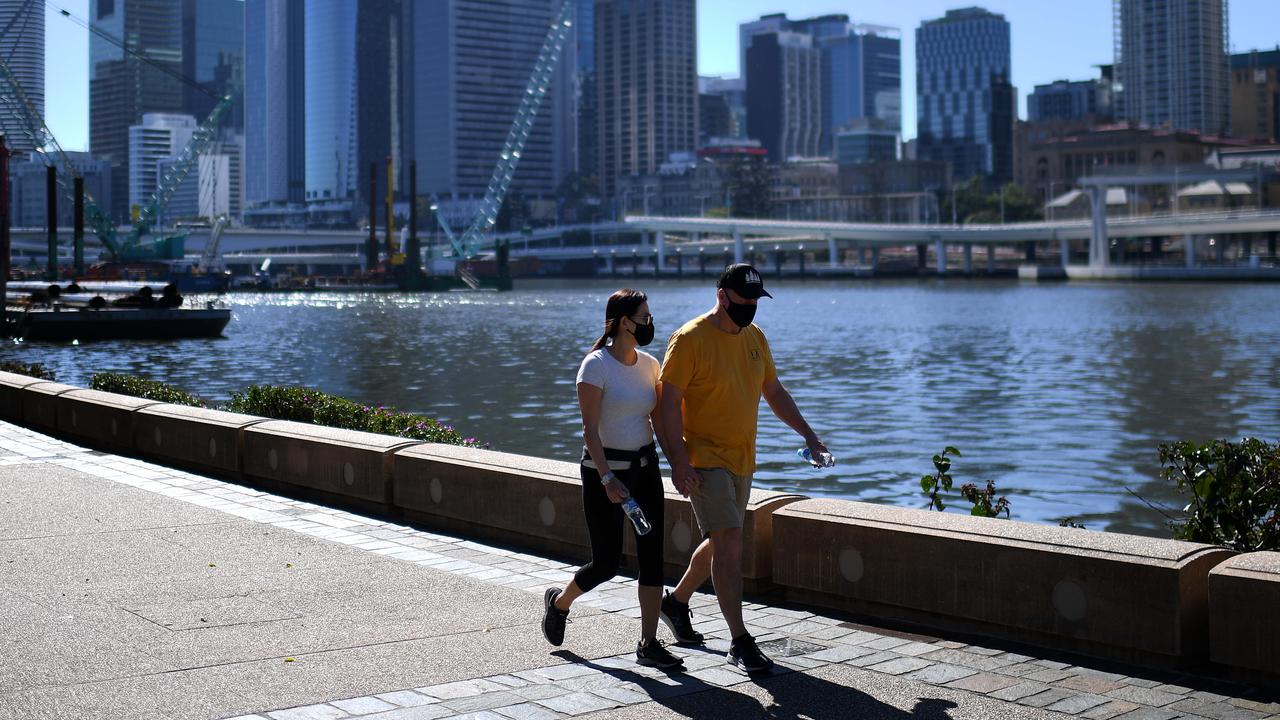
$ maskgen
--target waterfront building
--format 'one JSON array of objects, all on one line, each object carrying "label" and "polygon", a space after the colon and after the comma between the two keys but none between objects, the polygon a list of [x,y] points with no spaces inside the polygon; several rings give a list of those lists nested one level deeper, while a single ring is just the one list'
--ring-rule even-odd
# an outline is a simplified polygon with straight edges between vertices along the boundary
[{"label": "waterfront building", "polygon": [[1102,66],[1102,73],[1098,79],[1081,81],[1059,80],[1049,84],[1037,85],[1034,90],[1027,98],[1028,122],[1047,120],[1085,120],[1108,121],[1113,117],[1112,86],[1112,66]]},{"label": "waterfront building", "polygon": [[1004,16],[976,7],[949,11],[943,18],[926,21],[916,30],[918,155],[922,159],[951,162],[957,180],[977,175],[986,176],[994,184],[1004,183],[1013,176],[1012,139],[1013,121],[1016,116],[1016,95],[1010,81],[1010,27]]},{"label": "waterfront building", "polygon": [[[191,168],[185,181],[178,186],[163,210],[162,222],[168,226],[178,221],[200,220],[211,222],[224,215],[232,224],[238,224],[242,203],[241,160],[242,156],[243,136],[227,129],[220,140],[213,145],[208,152],[202,154]],[[157,166],[160,175],[176,170],[177,159],[161,160]]]},{"label": "waterfront building", "polygon": [[[1145,127],[1133,122],[1107,125],[1095,125],[1082,121],[1044,121],[1037,123],[1018,122],[1016,136],[1016,182],[1046,203],[1078,187],[1080,178],[1098,173],[1130,168],[1135,172],[1173,172],[1175,168],[1200,167],[1215,149],[1232,146],[1232,141],[1191,132]],[[1170,209],[1167,194],[1163,189],[1139,188],[1139,194],[1156,193],[1161,197],[1152,197],[1150,204],[1154,209]]]},{"label": "waterfront building", "polygon": [[891,161],[898,159],[899,135],[897,131],[888,128],[882,123],[873,119],[863,119],[837,131],[834,151],[836,162],[840,164]]},{"label": "waterfront building", "polygon": [[148,113],[143,115],[141,124],[130,127],[128,136],[129,158],[129,172],[128,201],[130,208],[143,208],[155,192],[159,181],[158,165],[161,161],[176,158],[190,141],[197,127],[197,122],[192,116],[181,114]]},{"label": "waterfront building", "polygon": [[699,130],[698,147],[707,145],[711,137],[733,137],[733,117],[727,100],[723,95],[700,93],[698,105],[699,115]]},{"label": "waterfront building", "polygon": [[1231,87],[1232,135],[1239,138],[1270,142],[1280,141],[1280,45],[1274,51],[1256,51],[1231,55]]},{"label": "waterfront building", "polygon": [[619,176],[655,174],[672,153],[694,151],[698,140],[697,122],[698,78],[696,68],[696,17],[694,0],[595,0],[595,39],[598,111],[597,125],[598,175],[603,196],[613,197],[617,190]]},{"label": "waterfront building", "polygon": [[[25,157],[15,156],[10,161],[11,221],[13,227],[35,228],[44,227],[47,222],[47,155],[31,153]],[[112,198],[111,167],[106,161],[98,159],[86,152],[69,151],[65,154],[78,175],[83,178],[86,193],[103,208],[110,207]],[[71,227],[73,223],[74,205],[71,197],[64,193],[58,198],[58,225],[63,228]],[[59,164],[58,173],[65,173],[65,168]]]},{"label": "waterfront building", "polygon": [[[134,188],[131,172],[130,132],[148,113],[182,113],[184,99],[183,86],[175,77],[182,73],[183,6],[172,0],[91,0],[89,20],[92,31],[89,36],[89,92],[90,153],[112,165],[112,206],[107,209],[117,221],[127,221]],[[149,60],[145,63],[98,33],[119,39],[126,38]],[[161,72],[154,64],[166,66],[174,73]],[[154,177],[141,181],[154,187]]]},{"label": "waterfront building", "polygon": [[[27,0],[0,0],[0,55],[10,67],[27,98],[40,113],[44,114],[45,82],[45,23],[43,3],[34,3]],[[35,149],[35,140],[31,137],[25,124],[18,121],[11,111],[0,107],[0,135],[4,136],[8,148],[12,151],[23,152]]]},{"label": "waterfront building", "polygon": [[756,37],[778,32],[793,32],[808,35],[821,54],[821,104],[824,115],[820,151],[825,154],[832,152],[836,132],[857,119],[875,118],[894,131],[901,131],[901,84],[900,31],[892,27],[851,23],[847,14],[828,15],[792,21],[783,14],[773,14],[739,26],[741,69],[743,79],[749,81],[748,52]]},{"label": "waterfront building", "polygon": [[1115,17],[1116,78],[1122,89],[1116,96],[1117,118],[1147,125],[1214,135],[1226,134],[1231,128],[1228,47],[1227,0],[1113,0]]},{"label": "waterfront building", "polygon": [[755,35],[747,52],[747,105],[748,135],[761,141],[768,152],[770,161],[781,162],[796,156],[811,157],[818,156],[823,127],[821,56],[810,35],[785,31]]},{"label": "waterfront building", "polygon": [[221,127],[238,131],[244,128],[243,102],[246,4],[244,0],[182,0],[182,62],[183,74],[198,83],[204,90],[186,85],[183,112],[192,115],[202,122],[211,113],[219,98],[228,95],[233,96],[233,104],[221,121]]},{"label": "waterfront building", "polygon": [[304,0],[246,0],[244,31],[245,57],[244,94],[245,132],[244,173],[245,224],[288,224],[274,222],[281,213],[297,217],[305,198],[305,87]]},{"label": "waterfront building", "polygon": [[626,214],[677,217],[692,217],[703,216],[710,210],[727,207],[728,202],[726,164],[699,153],[677,153],[659,167],[658,172],[644,175],[624,176],[619,179],[619,191],[623,209]]}]

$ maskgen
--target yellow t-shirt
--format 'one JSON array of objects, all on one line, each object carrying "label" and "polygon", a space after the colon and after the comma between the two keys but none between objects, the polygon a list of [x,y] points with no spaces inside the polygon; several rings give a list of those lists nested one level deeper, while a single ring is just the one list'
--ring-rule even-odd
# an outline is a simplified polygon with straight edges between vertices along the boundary
[{"label": "yellow t-shirt", "polygon": [[683,390],[683,430],[691,464],[697,467],[722,467],[739,476],[754,472],[758,411],[764,385],[776,379],[776,371],[766,338],[757,326],[751,325],[735,335],[719,329],[711,317],[703,315],[688,322],[670,336],[659,379]]}]

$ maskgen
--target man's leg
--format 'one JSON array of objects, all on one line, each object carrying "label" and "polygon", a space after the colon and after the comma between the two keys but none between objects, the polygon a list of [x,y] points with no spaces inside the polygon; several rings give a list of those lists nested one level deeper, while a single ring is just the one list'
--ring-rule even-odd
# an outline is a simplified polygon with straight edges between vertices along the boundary
[{"label": "man's leg", "polygon": [[726,528],[719,530],[712,530],[710,541],[712,548],[711,573],[719,606],[730,631],[731,637],[736,639],[747,633],[742,617],[742,528]]},{"label": "man's leg", "polygon": [[677,600],[683,604],[687,604],[695,591],[703,585],[712,574],[712,561],[713,553],[712,544],[709,538],[702,541],[693,553],[688,566],[681,579],[671,594]]}]

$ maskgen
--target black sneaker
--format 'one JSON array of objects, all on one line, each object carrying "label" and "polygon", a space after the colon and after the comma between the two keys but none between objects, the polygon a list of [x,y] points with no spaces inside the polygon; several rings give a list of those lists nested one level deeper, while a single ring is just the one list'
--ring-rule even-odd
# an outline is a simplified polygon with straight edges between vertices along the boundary
[{"label": "black sneaker", "polygon": [[765,655],[758,647],[753,637],[749,634],[745,634],[732,641],[727,657],[727,661],[749,673],[762,672],[771,669],[774,665],[773,661]]},{"label": "black sneaker", "polygon": [[647,642],[642,640],[637,645],[636,653],[637,663],[643,666],[656,667],[660,669],[683,669],[684,664],[682,659],[674,655],[656,638]]},{"label": "black sneaker", "polygon": [[665,592],[661,602],[660,609],[660,618],[670,629],[678,643],[685,644],[702,644],[705,640],[702,634],[693,629],[691,618],[691,612],[688,604],[681,603],[669,592]]},{"label": "black sneaker", "polygon": [[560,646],[564,638],[565,626],[569,612],[559,610],[554,604],[561,591],[555,588],[548,588],[544,595],[544,617],[542,623],[542,631],[548,642],[555,646]]}]

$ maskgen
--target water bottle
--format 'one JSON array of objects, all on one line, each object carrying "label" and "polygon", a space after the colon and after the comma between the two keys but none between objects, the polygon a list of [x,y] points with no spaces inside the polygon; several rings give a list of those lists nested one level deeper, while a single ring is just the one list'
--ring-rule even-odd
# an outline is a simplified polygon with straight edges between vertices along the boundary
[{"label": "water bottle", "polygon": [[797,450],[797,455],[807,462],[815,468],[820,468],[831,467],[835,465],[835,459],[831,453],[820,453],[820,457],[816,460],[812,456],[810,449],[806,446]]},{"label": "water bottle", "polygon": [[624,510],[634,525],[637,535],[644,535],[650,532],[652,527],[638,504],[634,498],[629,497],[621,504]]}]

